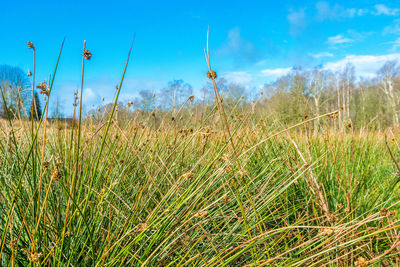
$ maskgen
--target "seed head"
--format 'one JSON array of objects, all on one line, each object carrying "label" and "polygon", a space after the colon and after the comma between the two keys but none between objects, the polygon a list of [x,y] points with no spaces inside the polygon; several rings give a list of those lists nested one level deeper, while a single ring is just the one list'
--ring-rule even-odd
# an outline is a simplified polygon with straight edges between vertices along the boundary
[{"label": "seed head", "polygon": [[381,209],[379,212],[380,216],[384,216],[388,215],[389,210],[385,208]]},{"label": "seed head", "polygon": [[53,172],[51,178],[52,180],[57,181],[61,178],[61,176],[58,170],[58,169],[57,165],[53,170]]},{"label": "seed head", "polygon": [[213,80],[217,78],[217,75],[215,71],[214,70],[210,70],[212,71],[207,72],[207,76],[209,79],[213,79]]},{"label": "seed head", "polygon": [[229,202],[229,198],[227,194],[226,193],[223,197],[223,203],[225,203],[225,204]]},{"label": "seed head", "polygon": [[192,179],[194,177],[194,173],[192,172],[188,172],[184,174],[181,176],[181,177],[185,179]]},{"label": "seed head", "polygon": [[354,265],[357,267],[363,267],[368,266],[368,261],[364,258],[360,256],[355,262]]},{"label": "seed head", "polygon": [[194,96],[193,95],[189,97],[189,101],[192,102],[193,102],[194,98]]},{"label": "seed head", "polygon": [[146,230],[148,226],[147,223],[139,223],[137,226],[137,230],[138,232],[142,232]]},{"label": "seed head", "polygon": [[50,162],[46,161],[44,163],[43,161],[43,166],[44,168],[48,168],[50,164]]},{"label": "seed head", "polygon": [[339,118],[338,117],[338,112],[335,112],[328,115],[328,116],[333,119]]},{"label": "seed head", "polygon": [[31,41],[27,41],[28,48],[31,49],[35,50],[35,47]]},{"label": "seed head", "polygon": [[41,256],[42,258],[42,253],[32,252],[28,249],[27,250],[26,248],[22,250],[27,254],[30,261],[38,264],[40,261]]},{"label": "seed head", "polygon": [[331,228],[323,228],[323,230],[322,228],[320,232],[321,234],[321,235],[325,236],[329,236],[333,234],[334,232],[335,231]]},{"label": "seed head", "polygon": [[11,249],[13,249],[17,248],[17,240],[16,239],[12,239],[9,244],[8,247]]},{"label": "seed head", "polygon": [[208,215],[208,211],[198,211],[195,215],[195,217],[200,218],[204,218]]},{"label": "seed head", "polygon": [[90,51],[86,49],[85,49],[83,53],[83,55],[84,59],[89,60],[91,59],[92,55]]},{"label": "seed head", "polygon": [[48,95],[49,93],[47,89],[47,85],[45,81],[42,82],[41,81],[37,87],[37,88],[41,89],[40,94]]}]

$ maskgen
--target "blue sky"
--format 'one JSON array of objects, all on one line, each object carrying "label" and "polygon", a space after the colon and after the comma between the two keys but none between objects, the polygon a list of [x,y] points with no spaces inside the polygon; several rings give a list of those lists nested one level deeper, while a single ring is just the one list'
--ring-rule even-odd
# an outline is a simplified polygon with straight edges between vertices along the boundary
[{"label": "blue sky", "polygon": [[100,103],[101,96],[110,102],[120,77],[132,36],[136,33],[133,56],[128,69],[125,83],[121,93],[121,100],[130,100],[142,89],[161,90],[171,79],[182,79],[191,84],[197,91],[205,84],[207,68],[203,52],[206,42],[206,31],[210,25],[210,47],[213,67],[219,75],[231,81],[245,85],[250,90],[256,90],[265,83],[272,81],[295,65],[311,68],[322,64],[326,69],[339,70],[348,62],[354,63],[358,76],[373,76],[376,70],[387,60],[400,59],[400,3],[393,1],[289,1],[281,3],[277,1],[147,1],[26,1],[9,0],[1,2],[0,64],[18,66],[27,71],[32,67],[31,51],[27,49],[26,41],[31,40],[37,48],[37,81],[44,80],[52,72],[62,39],[66,36],[66,42],[54,88],[54,97],[62,99],[65,111],[68,115],[72,110],[73,91],[80,85],[81,56],[83,40],[87,40],[87,47],[94,55],[87,64],[84,97],[84,104],[89,108]]}]

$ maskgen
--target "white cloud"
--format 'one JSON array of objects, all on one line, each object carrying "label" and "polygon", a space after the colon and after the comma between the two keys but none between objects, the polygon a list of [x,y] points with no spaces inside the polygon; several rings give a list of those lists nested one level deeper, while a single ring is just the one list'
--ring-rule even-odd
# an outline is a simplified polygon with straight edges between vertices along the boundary
[{"label": "white cloud", "polygon": [[367,9],[358,9],[357,11],[357,15],[360,16],[362,16],[369,13],[370,11]]},{"label": "white cloud", "polygon": [[342,34],[338,34],[338,35],[330,37],[328,39],[327,43],[331,45],[333,45],[344,44],[353,42],[355,40],[353,40],[349,38],[344,37]]},{"label": "white cloud", "polygon": [[379,4],[375,5],[375,11],[371,13],[374,15],[379,15],[396,16],[400,11],[400,9],[396,8],[390,8],[382,4]]},{"label": "white cloud", "polygon": [[83,101],[83,103],[88,103],[92,104],[93,103],[97,100],[98,100],[99,96],[92,88],[85,88],[83,91],[83,97],[82,95]]},{"label": "white cloud", "polygon": [[400,19],[395,19],[393,22],[393,24],[385,27],[383,31],[383,34],[400,34]]},{"label": "white cloud", "polygon": [[236,27],[230,30],[229,29],[227,40],[225,45],[215,51],[217,55],[226,56],[232,57],[239,66],[246,63],[254,63],[260,60],[261,54],[262,54],[260,50],[256,49],[252,43],[242,38],[240,33],[240,29]]},{"label": "white cloud", "polygon": [[319,21],[329,20],[333,20],[343,18],[351,18],[357,15],[363,15],[364,11],[360,9],[358,10],[355,8],[345,8],[338,4],[333,5],[335,6],[331,6],[329,2],[323,1],[319,1],[321,2],[317,2],[315,6],[317,11],[316,18]]},{"label": "white cloud", "polygon": [[323,52],[319,53],[313,54],[310,53],[309,55],[314,58],[330,57],[331,57],[335,56],[331,53],[329,52]]},{"label": "white cloud", "polygon": [[380,55],[348,55],[343,59],[338,61],[325,63],[323,67],[325,70],[336,71],[340,71],[349,63],[354,64],[356,72],[358,76],[369,77],[375,77],[376,73],[387,61],[396,60],[400,60],[400,53],[392,53],[394,54]]},{"label": "white cloud", "polygon": [[290,34],[294,36],[295,36],[301,33],[307,25],[305,13],[305,9],[304,8],[297,11],[296,11],[292,9],[288,11],[290,12],[287,17],[290,25]]},{"label": "white cloud", "polygon": [[238,71],[236,72],[229,72],[223,75],[224,78],[229,82],[240,84],[244,84],[249,83],[252,81],[253,81],[253,76],[247,72],[243,71]]},{"label": "white cloud", "polygon": [[257,66],[265,65],[267,62],[267,60],[263,59],[265,60],[261,60],[255,63],[256,67]]},{"label": "white cloud", "polygon": [[390,43],[394,46],[392,46],[392,50],[397,50],[397,48],[400,48],[400,37],[399,37],[394,41]]},{"label": "white cloud", "polygon": [[288,68],[283,68],[265,69],[261,70],[261,76],[269,76],[278,77],[284,75],[285,75],[291,71],[293,69],[290,67]]}]

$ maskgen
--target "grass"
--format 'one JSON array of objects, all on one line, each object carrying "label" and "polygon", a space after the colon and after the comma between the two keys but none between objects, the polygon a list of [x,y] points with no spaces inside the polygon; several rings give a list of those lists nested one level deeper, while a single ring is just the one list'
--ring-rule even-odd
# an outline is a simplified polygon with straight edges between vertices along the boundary
[{"label": "grass", "polygon": [[[87,119],[71,127],[60,122],[47,124],[46,113],[33,126],[28,120],[1,120],[0,157],[0,220],[1,242],[0,261],[2,266],[123,266],[130,265],[153,266],[322,266],[399,265],[399,175],[395,165],[400,153],[396,134],[390,131],[383,133],[349,129],[340,133],[333,131],[334,116],[322,115],[325,127],[317,134],[310,129],[313,119],[291,126],[285,126],[261,108],[247,109],[240,107],[225,109],[215,83],[216,105],[209,107],[199,114],[189,101],[177,112],[134,113],[129,120],[118,121],[116,105],[128,61],[128,57],[112,110],[107,117],[95,121]],[[46,110],[52,87],[52,82],[47,95]],[[385,144],[385,133],[389,138]]]}]

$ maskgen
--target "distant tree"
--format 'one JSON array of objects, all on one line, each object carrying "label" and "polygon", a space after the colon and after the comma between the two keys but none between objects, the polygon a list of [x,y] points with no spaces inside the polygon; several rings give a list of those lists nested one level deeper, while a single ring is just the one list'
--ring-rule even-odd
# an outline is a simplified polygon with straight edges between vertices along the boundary
[{"label": "distant tree", "polygon": [[140,100],[139,108],[145,111],[149,111],[152,110],[152,106],[153,94],[148,90],[142,90],[139,92]]},{"label": "distant tree", "polygon": [[63,108],[63,104],[59,97],[56,97],[56,100],[54,102],[54,108],[52,114],[52,118],[59,119],[64,117]]},{"label": "distant tree", "polygon": [[274,90],[274,94],[270,100],[270,106],[274,112],[276,112],[283,122],[287,123],[296,122],[302,121],[309,113],[309,107],[308,102],[310,97],[308,88],[307,73],[303,71],[299,68],[293,68],[293,70],[287,74],[277,79],[273,85],[276,89]]},{"label": "distant tree", "polygon": [[187,83],[186,83],[182,80],[174,80],[169,82],[166,88],[162,89],[161,93],[161,97],[162,101],[160,104],[160,107],[166,109],[174,109],[181,106],[192,94],[193,93],[193,89],[191,85]]},{"label": "distant tree", "polygon": [[397,79],[395,79],[399,77],[400,69],[397,65],[397,61],[389,61],[384,64],[384,66],[378,71],[378,75],[380,83],[380,88],[383,92],[390,107],[393,117],[393,125],[398,126],[400,121],[398,112],[399,98],[399,89],[396,85]]},{"label": "distant tree", "polygon": [[[29,112],[30,112],[29,116],[34,118],[35,120],[39,120],[41,118],[42,114],[41,106],[39,98],[39,94],[35,91],[34,96],[34,102],[33,104],[36,109],[37,110],[31,108],[33,107],[30,107]],[[33,114],[31,114],[32,110],[33,110],[33,112]]]},{"label": "distant tree", "polygon": [[[206,85],[204,89],[205,89],[205,93],[204,100],[207,105],[213,105],[215,102],[215,93],[213,83],[209,80]],[[224,94],[229,91],[229,86],[228,82],[225,78],[221,77],[216,79],[216,85],[220,94],[220,95],[222,98],[226,95]]]},{"label": "distant tree", "polygon": [[348,63],[340,74],[339,81],[340,85],[339,86],[339,94],[341,94],[338,99],[341,99],[342,104],[339,110],[343,108],[342,117],[341,115],[342,124],[351,121],[351,106],[352,94],[354,90],[355,84],[355,70],[354,66],[350,63]]},{"label": "distant tree", "polygon": [[[322,104],[322,100],[324,96],[326,96],[325,92],[331,89],[331,79],[332,75],[331,72],[326,71],[318,68],[308,72],[308,94],[312,99],[314,103],[313,107],[314,109],[315,117],[321,115]],[[319,130],[320,124],[320,118],[314,120],[314,127],[316,133]]]},{"label": "distant tree", "polygon": [[234,103],[236,103],[242,96],[245,97],[246,95],[246,90],[244,86],[240,84],[232,83],[229,85],[228,98],[231,98]]},{"label": "distant tree", "polygon": [[28,88],[30,87],[30,83],[29,79],[24,71],[20,68],[7,65],[0,65],[0,86],[4,96],[4,102],[2,97],[0,97],[1,109],[0,115],[3,117],[6,115],[5,110],[7,106],[11,114],[9,115],[15,115],[20,113],[23,108],[29,106],[29,98]]}]

